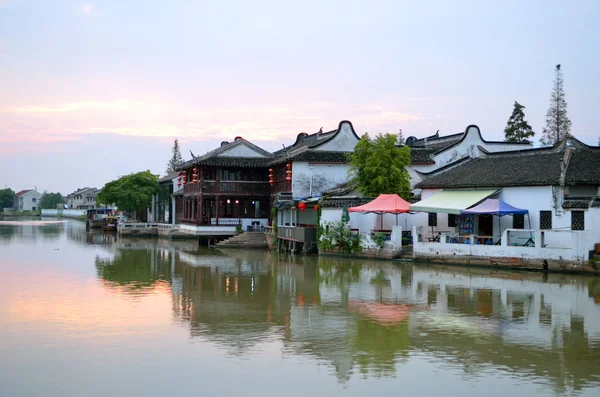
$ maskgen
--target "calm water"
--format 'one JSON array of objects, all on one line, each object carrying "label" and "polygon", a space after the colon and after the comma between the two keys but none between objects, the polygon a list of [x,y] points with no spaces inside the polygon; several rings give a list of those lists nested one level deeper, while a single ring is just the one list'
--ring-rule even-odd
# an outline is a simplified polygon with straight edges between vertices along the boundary
[{"label": "calm water", "polygon": [[86,232],[83,224],[71,222],[42,225],[0,225],[0,396],[172,396],[240,395],[247,396],[426,395],[513,396],[600,395],[600,280],[586,277],[497,272],[366,261],[273,256],[260,252],[198,250],[192,243],[119,240],[112,236]]}]

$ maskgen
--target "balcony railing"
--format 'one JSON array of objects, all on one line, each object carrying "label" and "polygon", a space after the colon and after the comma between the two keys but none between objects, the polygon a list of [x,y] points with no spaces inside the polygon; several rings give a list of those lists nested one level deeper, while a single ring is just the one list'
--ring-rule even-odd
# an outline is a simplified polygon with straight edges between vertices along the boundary
[{"label": "balcony railing", "polygon": [[287,240],[291,240],[301,242],[312,242],[316,241],[316,234],[317,230],[316,226],[314,227],[297,227],[283,226],[279,226],[277,230],[277,237]]},{"label": "balcony railing", "polygon": [[184,186],[184,194],[189,195],[193,195],[202,193],[205,194],[213,194],[220,193],[233,195],[254,194],[261,194],[266,195],[270,193],[270,187],[268,182],[256,181],[221,181],[218,183],[215,181],[204,181],[201,183],[199,182],[195,184],[189,183]]},{"label": "balcony railing", "polygon": [[196,219],[182,218],[180,221],[181,223],[194,225],[199,226],[235,226],[242,225],[242,220],[233,220],[229,219],[225,220],[219,219],[213,219],[210,221],[206,220]]}]

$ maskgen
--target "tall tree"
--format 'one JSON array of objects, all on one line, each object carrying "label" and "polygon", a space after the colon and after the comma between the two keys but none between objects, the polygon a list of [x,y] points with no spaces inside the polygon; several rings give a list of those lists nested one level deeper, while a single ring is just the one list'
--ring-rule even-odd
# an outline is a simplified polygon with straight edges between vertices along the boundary
[{"label": "tall tree", "polygon": [[168,163],[168,168],[167,166],[166,174],[169,174],[175,171],[175,167],[179,164],[183,162],[182,156],[181,156],[179,144],[177,138],[176,140],[175,138],[174,143],[172,150],[172,156]]},{"label": "tall tree", "polygon": [[505,133],[505,140],[512,142],[526,142],[535,135],[535,134],[528,122],[525,120],[525,116],[523,110],[526,107],[515,101],[513,112],[508,120],[507,125],[504,131]]},{"label": "tall tree", "polygon": [[404,145],[405,143],[405,138],[403,134],[403,130],[401,129],[399,129],[398,136],[397,135],[398,144],[400,145]]},{"label": "tall tree", "polygon": [[567,105],[563,85],[563,80],[560,63],[555,67],[555,78],[551,95],[550,105],[546,117],[546,127],[544,127],[540,141],[542,145],[552,145],[570,135],[571,123],[567,115]]},{"label": "tall tree", "polygon": [[39,205],[41,209],[57,209],[58,204],[64,204],[64,200],[62,195],[59,193],[50,193],[44,192],[44,193],[40,201],[40,205]]},{"label": "tall tree", "polygon": [[135,211],[144,209],[150,206],[152,198],[159,190],[158,176],[152,174],[149,170],[134,174],[126,175],[116,180],[107,183],[98,193],[97,202],[109,205],[114,204],[121,210]]},{"label": "tall tree", "polygon": [[406,168],[411,162],[410,150],[408,146],[397,147],[398,134],[379,134],[371,139],[368,134],[364,134],[349,157],[350,168],[349,173],[351,179],[365,196],[375,197],[381,194],[398,194],[405,198],[410,197],[410,177]]},{"label": "tall tree", "polygon": [[4,188],[6,189],[0,189],[0,212],[2,212],[4,208],[12,208],[13,206],[14,201],[15,193],[12,189],[8,188]]}]

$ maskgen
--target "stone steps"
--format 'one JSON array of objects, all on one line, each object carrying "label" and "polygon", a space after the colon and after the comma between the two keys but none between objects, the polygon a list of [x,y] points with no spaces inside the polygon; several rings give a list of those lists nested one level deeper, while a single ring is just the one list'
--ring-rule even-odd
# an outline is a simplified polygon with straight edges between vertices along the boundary
[{"label": "stone steps", "polygon": [[263,232],[244,232],[217,243],[217,247],[224,248],[230,247],[231,248],[255,248],[259,249],[268,248],[267,242]]}]

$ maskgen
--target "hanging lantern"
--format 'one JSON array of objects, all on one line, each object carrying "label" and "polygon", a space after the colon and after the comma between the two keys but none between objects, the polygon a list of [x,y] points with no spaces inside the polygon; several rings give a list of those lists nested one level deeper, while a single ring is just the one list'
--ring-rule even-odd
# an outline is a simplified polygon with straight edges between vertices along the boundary
[{"label": "hanging lantern", "polygon": [[291,208],[292,210],[296,210],[296,206],[292,206]]},{"label": "hanging lantern", "polygon": [[177,186],[180,188],[182,184],[181,183],[177,183]]},{"label": "hanging lantern", "polygon": [[193,168],[193,173],[196,174],[198,173],[198,168]]},{"label": "hanging lantern", "polygon": [[182,179],[182,178],[180,175],[177,179],[180,183]]},{"label": "hanging lantern", "polygon": [[287,169],[291,169],[292,166],[291,163],[287,163],[286,166]]},{"label": "hanging lantern", "polygon": [[183,174],[184,177],[187,176],[187,170],[185,170],[184,169]]},{"label": "hanging lantern", "polygon": [[183,175],[182,174],[182,172],[180,171],[176,174],[179,176]]},{"label": "hanging lantern", "polygon": [[314,210],[318,210],[318,204],[315,204],[313,208]]},{"label": "hanging lantern", "polygon": [[302,202],[298,204],[298,208],[299,208],[301,212],[304,212],[307,206],[307,204],[303,202]]},{"label": "hanging lantern", "polygon": [[286,176],[285,180],[286,178],[286,181],[291,181],[292,180],[291,176]]},{"label": "hanging lantern", "polygon": [[292,179],[292,172],[291,167],[292,169],[292,165],[291,163],[287,163],[286,166],[287,170],[286,171],[286,181],[291,181]]},{"label": "hanging lantern", "polygon": [[269,182],[270,186],[273,186],[274,184],[274,172],[273,168],[270,168],[269,171]]}]

